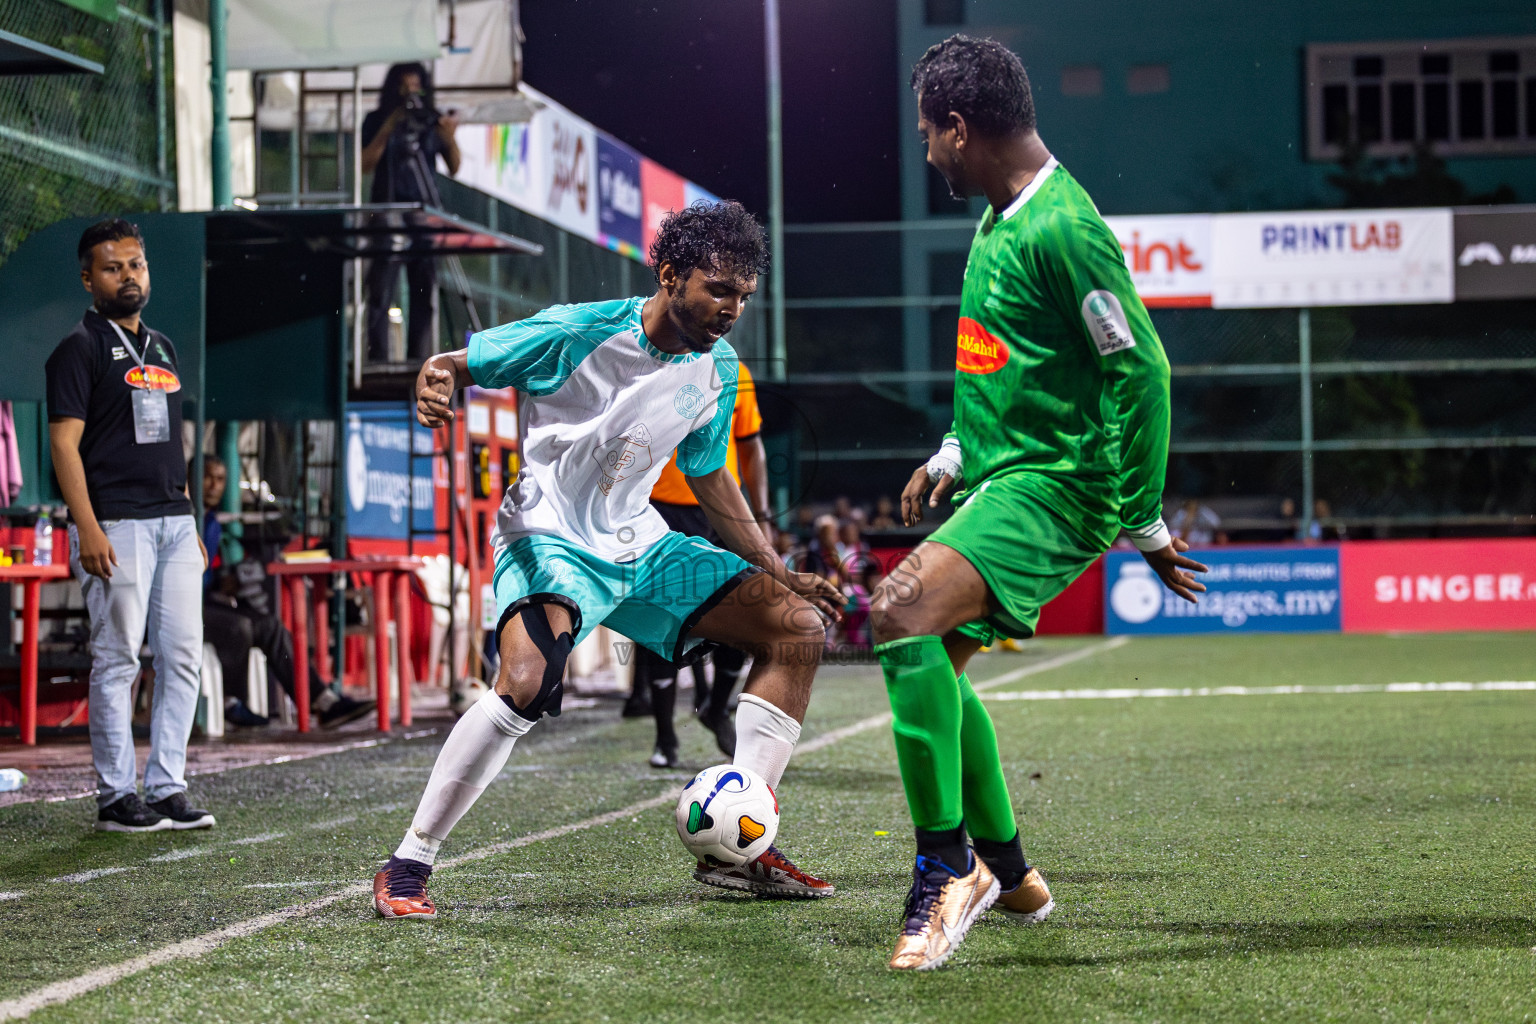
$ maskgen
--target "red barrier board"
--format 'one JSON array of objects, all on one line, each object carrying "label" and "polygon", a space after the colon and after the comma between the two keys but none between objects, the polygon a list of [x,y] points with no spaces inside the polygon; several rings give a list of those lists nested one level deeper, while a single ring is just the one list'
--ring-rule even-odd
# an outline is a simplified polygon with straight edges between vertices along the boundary
[{"label": "red barrier board", "polygon": [[1075,635],[1104,633],[1104,559],[1100,557],[1058,596],[1042,608],[1035,635]]},{"label": "red barrier board", "polygon": [[1491,630],[1536,630],[1536,539],[1351,542],[1341,545],[1343,630],[1347,632]]}]

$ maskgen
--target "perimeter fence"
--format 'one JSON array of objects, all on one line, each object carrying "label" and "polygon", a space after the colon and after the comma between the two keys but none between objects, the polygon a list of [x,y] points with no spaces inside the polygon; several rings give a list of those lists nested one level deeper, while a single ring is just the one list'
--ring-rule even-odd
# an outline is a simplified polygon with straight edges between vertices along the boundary
[{"label": "perimeter fence", "polygon": [[154,0],[95,3],[96,15],[55,0],[0,0],[0,29],[103,66],[103,72],[0,77],[0,231],[0,262],[4,262],[29,234],[58,220],[108,211],[123,213],[171,208],[175,197],[173,133],[170,128],[170,36],[162,4]]},{"label": "perimeter fence", "polygon": [[[1172,367],[1173,431],[1167,500],[1195,498],[1219,511],[1236,538],[1276,539],[1307,530],[1318,517],[1324,536],[1536,533],[1536,301],[1501,301],[1409,306],[1236,310],[1157,308],[1151,312]],[[789,226],[788,396],[794,461],[790,491],[815,504],[844,494],[863,501],[898,493],[917,463],[932,453],[950,423],[960,285],[973,224],[932,220],[906,224]],[[903,254],[902,232],[926,233],[921,260]]]}]

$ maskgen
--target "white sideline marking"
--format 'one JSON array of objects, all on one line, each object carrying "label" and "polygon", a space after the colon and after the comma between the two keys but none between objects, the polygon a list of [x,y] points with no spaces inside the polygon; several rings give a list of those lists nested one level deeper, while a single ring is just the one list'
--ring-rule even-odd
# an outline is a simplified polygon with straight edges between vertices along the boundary
[{"label": "white sideline marking", "polygon": [[[358,882],[320,898],[249,919],[160,948],[140,957],[47,985],[19,997],[0,1003],[0,1020],[22,1019],[37,1009],[61,1003],[164,964],[200,956],[229,941],[308,916],[344,900],[371,894],[372,880]],[[456,867],[550,839],[627,819],[645,811],[668,805],[675,800],[675,789],[620,809],[495,844],[438,863],[438,869]],[[1120,636],[1017,669],[974,687],[978,690],[989,689],[1126,645],[1130,638]],[[808,752],[823,749],[843,739],[889,723],[891,716],[887,713],[824,734],[799,746],[798,751]]]},{"label": "white sideline marking", "polygon": [[173,862],[203,855],[211,851],[212,847],[188,847],[174,850],[164,854],[148,858],[147,861],[153,863]]},{"label": "white sideline marking", "polygon": [[[1007,672],[995,678],[972,686],[978,692],[988,690],[1098,654],[1124,646],[1130,639],[1125,636],[1119,636]],[[825,748],[851,736],[888,725],[893,717],[887,712],[823,734],[796,747],[796,754],[808,753]]]},{"label": "white sideline marking", "polygon": [[[0,1003],[0,1020],[24,1018],[37,1009],[61,1003],[163,964],[202,955],[231,940],[248,936],[271,927],[303,918],[343,900],[362,897],[372,892],[370,881],[355,883],[319,899],[262,915],[161,948],[138,958],[92,971],[77,977],[46,985],[23,996]],[[676,797],[670,792],[601,815],[496,844],[438,863],[439,868],[455,867],[549,839],[629,818],[638,813],[671,803]]]},{"label": "white sideline marking", "polygon": [[[212,766],[199,770],[186,771],[187,778],[209,776],[251,767],[284,764],[359,749],[381,746],[395,741],[408,740],[434,735],[439,732],[439,728],[433,727],[403,732],[389,736],[319,747],[313,750],[298,752],[256,762],[245,762]],[[13,801],[8,806],[37,802],[58,803],[95,796],[97,792],[94,787],[77,793],[44,797],[40,796]]]},{"label": "white sideline marking", "polygon": [[94,869],[57,877],[49,880],[52,883],[62,883],[71,884],[82,883],[102,877],[138,869],[133,867],[109,867],[107,868]]},{"label": "white sideline marking", "polygon": [[233,845],[241,845],[241,846],[258,844],[285,837],[288,833],[280,832],[270,832],[231,841]]},{"label": "white sideline marking", "polygon": [[1453,682],[1414,682],[1379,684],[1355,684],[1331,686],[1300,685],[1261,687],[1229,686],[1193,688],[1133,688],[1021,691],[989,694],[986,699],[994,701],[1040,701],[1229,696],[1259,696],[1311,694],[1404,693],[1503,691],[1536,691],[1536,681]]},{"label": "white sideline marking", "polygon": [[328,885],[354,881],[352,879],[327,879],[323,880],[258,883],[244,885],[244,889],[271,889]]},{"label": "white sideline marking", "polygon": [[16,900],[21,898],[26,894],[21,891],[8,891],[6,892],[0,892],[0,901]]},{"label": "white sideline marking", "polygon": [[305,827],[312,830],[326,830],[339,827],[357,821],[357,815],[348,815],[342,817],[309,824]]}]

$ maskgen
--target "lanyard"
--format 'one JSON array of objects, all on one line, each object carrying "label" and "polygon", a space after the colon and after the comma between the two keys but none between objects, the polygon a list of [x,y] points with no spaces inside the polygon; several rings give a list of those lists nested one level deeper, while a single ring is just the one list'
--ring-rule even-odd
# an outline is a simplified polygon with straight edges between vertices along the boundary
[{"label": "lanyard", "polygon": [[[129,340],[127,334],[117,322],[109,319],[109,323],[118,335],[123,344],[138,364],[146,384],[148,384],[147,375],[147,368],[145,358],[140,356]],[[149,341],[146,337],[145,356],[147,358]]]}]

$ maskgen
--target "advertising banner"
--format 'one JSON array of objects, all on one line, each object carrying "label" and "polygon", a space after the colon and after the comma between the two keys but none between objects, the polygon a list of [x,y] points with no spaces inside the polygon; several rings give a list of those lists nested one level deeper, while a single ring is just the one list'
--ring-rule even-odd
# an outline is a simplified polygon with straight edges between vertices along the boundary
[{"label": "advertising banner", "polygon": [[1341,546],[1344,600],[1343,629],[1348,632],[1485,630],[1536,630],[1536,539],[1501,540],[1438,540],[1347,543]]},{"label": "advertising banner", "polygon": [[1456,300],[1520,298],[1536,297],[1536,208],[1511,210],[1458,210],[1454,212],[1455,294]]},{"label": "advertising banner", "polygon": [[1221,215],[1213,218],[1214,306],[1237,308],[1445,303],[1453,300],[1452,218],[1450,209],[1415,210],[1319,211]]},{"label": "advertising banner", "polygon": [[1246,632],[1306,632],[1337,631],[1341,628],[1339,555],[1337,547],[1241,547],[1202,548],[1189,554],[1211,570],[1198,578],[1208,587],[1198,604],[1191,604],[1165,588],[1138,552],[1113,550],[1105,558],[1105,632],[1111,634],[1192,634]]},{"label": "advertising banner", "polygon": [[429,531],[434,527],[436,493],[432,476],[435,458],[410,458],[413,444],[416,454],[430,456],[434,449],[433,432],[417,424],[411,412],[399,402],[351,403],[347,410],[347,527],[349,535],[360,538],[405,540],[408,536],[408,513],[414,503],[414,524],[418,531]]},{"label": "advertising banner", "polygon": [[1147,307],[1209,307],[1212,303],[1212,217],[1208,215],[1186,216],[1113,216],[1104,218],[1119,242],[1138,293]]},{"label": "advertising banner", "polygon": [[640,168],[642,159],[640,155],[621,143],[599,134],[597,140],[598,228],[608,246],[627,255],[636,256],[643,241],[641,218],[643,214]]},{"label": "advertising banner", "polygon": [[670,212],[683,208],[686,204],[686,184],[684,179],[651,160],[642,158],[641,173],[641,187],[644,212],[642,228],[644,250],[648,253],[663,218]]},{"label": "advertising banner", "polygon": [[545,192],[543,216],[558,226],[585,238],[596,239],[598,232],[598,206],[596,160],[596,131],[591,125],[560,107],[551,104],[536,115],[532,123],[535,129],[534,144],[542,149],[543,173],[540,180]]},{"label": "advertising banner", "polygon": [[455,135],[463,157],[457,179],[577,235],[643,263],[661,217],[698,199],[716,200],[715,195],[646,158],[525,84],[522,88],[538,105],[530,122],[506,124],[461,124]]}]

